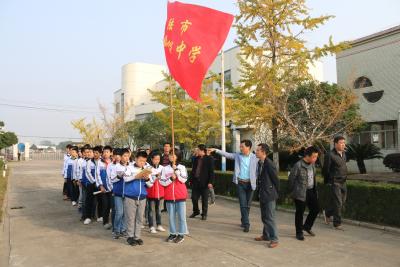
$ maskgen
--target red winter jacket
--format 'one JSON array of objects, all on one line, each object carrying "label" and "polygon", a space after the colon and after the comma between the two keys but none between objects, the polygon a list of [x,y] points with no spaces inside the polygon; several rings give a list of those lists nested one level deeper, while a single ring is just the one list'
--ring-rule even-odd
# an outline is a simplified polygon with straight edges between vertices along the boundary
[{"label": "red winter jacket", "polygon": [[188,175],[185,166],[179,164],[176,168],[175,173],[178,179],[172,180],[171,178],[174,171],[170,165],[165,166],[162,171],[161,179],[160,180],[160,184],[165,187],[164,192],[164,197],[165,201],[185,201],[187,198],[187,189],[185,183],[187,180]]},{"label": "red winter jacket", "polygon": [[156,175],[158,174],[162,175],[161,174],[163,167],[161,166],[156,167],[158,168],[153,167],[152,173],[151,177],[152,177],[153,184],[154,185],[149,188],[147,188],[147,194],[148,192],[147,198],[150,199],[155,199],[159,200],[163,198],[164,198],[164,187],[160,185],[159,179],[156,179]]}]

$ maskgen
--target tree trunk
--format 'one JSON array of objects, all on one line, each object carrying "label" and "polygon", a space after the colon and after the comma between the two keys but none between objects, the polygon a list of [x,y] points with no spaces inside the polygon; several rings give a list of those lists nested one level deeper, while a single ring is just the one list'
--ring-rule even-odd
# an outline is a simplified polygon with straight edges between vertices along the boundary
[{"label": "tree trunk", "polygon": [[361,174],[365,174],[367,173],[365,165],[364,160],[360,159],[362,160],[357,160],[357,165],[359,169],[360,173]]},{"label": "tree trunk", "polygon": [[273,162],[275,163],[278,173],[279,171],[279,155],[278,136],[278,125],[275,119],[272,119],[272,138]]}]

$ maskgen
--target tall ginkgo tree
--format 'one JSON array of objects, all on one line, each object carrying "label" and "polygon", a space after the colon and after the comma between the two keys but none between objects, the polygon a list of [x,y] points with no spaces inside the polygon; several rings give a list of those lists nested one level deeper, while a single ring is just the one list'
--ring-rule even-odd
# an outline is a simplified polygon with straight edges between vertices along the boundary
[{"label": "tall ginkgo tree", "polygon": [[280,115],[282,107],[286,105],[287,95],[290,91],[295,90],[299,84],[310,79],[309,66],[315,61],[324,56],[336,53],[345,47],[345,43],[334,44],[331,37],[323,47],[310,47],[305,40],[305,34],[316,29],[333,17],[327,16],[312,17],[304,0],[238,0],[239,13],[236,17],[237,43],[241,49],[241,69],[242,73],[241,86],[235,90],[234,97],[240,104],[242,121],[258,128],[262,126],[271,129],[272,137],[273,158],[278,167],[279,158],[278,153],[279,147]]}]

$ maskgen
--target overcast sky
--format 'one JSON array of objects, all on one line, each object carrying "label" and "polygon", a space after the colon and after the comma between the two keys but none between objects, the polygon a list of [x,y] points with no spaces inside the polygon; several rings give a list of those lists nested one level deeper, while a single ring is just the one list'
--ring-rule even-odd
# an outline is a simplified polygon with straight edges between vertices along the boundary
[{"label": "overcast sky", "polygon": [[[99,101],[110,106],[113,101],[113,92],[120,87],[121,65],[131,62],[143,62],[159,64],[165,64],[162,43],[162,39],[166,13],[166,0],[138,1],[132,0],[0,0],[0,120],[4,121],[8,130],[17,132],[21,141],[38,142],[44,139],[51,140],[56,143],[73,138],[79,138],[79,134],[71,127],[70,121],[83,117],[92,118],[98,110],[97,105]],[[340,0],[332,1],[310,0],[307,3],[313,15],[333,15],[337,16],[314,33],[307,35],[307,40],[314,45],[324,44],[332,34],[334,41],[352,40],[400,24],[400,0],[367,1],[363,0]],[[183,2],[200,4],[234,14],[238,13],[234,0],[181,0]],[[336,82],[335,58],[323,59],[325,80]],[[228,49],[234,45],[235,34],[232,30],[224,47]],[[39,107],[47,109],[35,109]]]}]

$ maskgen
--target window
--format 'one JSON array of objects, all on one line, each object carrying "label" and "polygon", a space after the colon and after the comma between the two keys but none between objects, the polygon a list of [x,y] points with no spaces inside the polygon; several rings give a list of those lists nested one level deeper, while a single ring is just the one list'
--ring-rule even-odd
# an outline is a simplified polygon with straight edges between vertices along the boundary
[{"label": "window", "polygon": [[115,113],[119,114],[120,112],[120,104],[118,101],[115,105]]},{"label": "window", "polygon": [[372,83],[370,79],[364,76],[357,78],[354,83],[354,88],[356,89],[368,87],[372,86]]},{"label": "window", "polygon": [[382,98],[384,91],[382,90],[378,91],[366,93],[363,93],[364,98],[369,102],[371,103],[375,103],[379,101]]},{"label": "window", "polygon": [[397,134],[397,121],[386,121],[382,122],[377,122],[369,123],[368,127],[366,130],[354,135],[351,139],[352,143],[363,144],[373,144],[377,146],[382,149],[397,149],[398,145]]},{"label": "window", "polygon": [[231,82],[231,70],[228,70],[224,71],[224,81],[227,82]]}]

